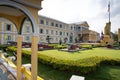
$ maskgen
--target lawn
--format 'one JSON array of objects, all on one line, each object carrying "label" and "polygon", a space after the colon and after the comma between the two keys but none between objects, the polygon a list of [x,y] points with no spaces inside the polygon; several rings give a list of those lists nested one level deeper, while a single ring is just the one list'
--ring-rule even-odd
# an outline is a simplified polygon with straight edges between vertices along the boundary
[{"label": "lawn", "polygon": [[120,60],[120,50],[116,50],[104,48],[92,48],[94,49],[80,51],[76,52],[67,52],[55,50],[50,50],[40,51],[37,53],[41,54],[52,57],[59,59],[66,60],[76,60],[86,58],[97,56],[105,57],[114,58],[112,59],[119,58]]},{"label": "lawn", "polygon": [[[69,80],[72,75],[72,74],[76,74],[78,75],[85,76],[85,80],[120,80],[120,66],[105,65],[101,65],[94,73],[92,73],[85,75],[81,75],[82,74],[77,73],[72,73],[68,71],[62,71],[54,69],[52,67],[44,65],[44,64],[39,63],[38,66],[38,75],[42,77],[46,80]],[[55,50],[51,50],[39,51],[38,54],[40,54],[48,56],[62,60],[71,60],[75,61],[81,59],[87,58],[95,56],[108,57],[114,59],[120,59],[120,50],[115,50],[104,48],[93,48],[93,49],[76,52],[73,52],[73,53],[61,51]],[[23,62],[29,60],[25,58],[24,58]],[[29,50],[31,49],[26,49]]]},{"label": "lawn", "polygon": [[[85,80],[120,80],[120,76],[119,78],[120,74],[120,67],[118,66],[103,65],[97,69],[97,71],[91,74],[85,75],[81,75],[76,73],[72,73],[70,72],[57,70],[52,68],[52,67],[44,65],[45,64],[40,64],[39,62],[38,67],[38,75],[43,78],[45,79],[43,80],[69,80],[72,75],[74,74],[82,76],[86,77],[85,78]],[[28,63],[31,61],[25,57],[23,57],[23,63]]]}]

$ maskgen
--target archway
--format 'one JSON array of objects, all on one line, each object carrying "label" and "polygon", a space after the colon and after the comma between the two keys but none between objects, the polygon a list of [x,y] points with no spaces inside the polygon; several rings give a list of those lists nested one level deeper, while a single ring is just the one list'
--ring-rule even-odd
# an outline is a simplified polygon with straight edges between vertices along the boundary
[{"label": "archway", "polygon": [[[36,28],[37,24],[35,19],[29,10],[27,9],[23,6],[17,3],[9,1],[3,0],[0,1],[0,6],[4,6],[11,7],[17,9],[22,12],[25,16],[26,18],[27,16],[30,20],[32,24],[33,27],[33,31],[35,35],[37,33],[37,29]],[[4,10],[4,8],[2,9],[0,10],[1,12],[0,13],[4,13],[3,12],[2,10]],[[5,15],[3,15],[1,14],[0,16],[4,16],[5,18]],[[22,23],[24,20],[24,19],[20,22]],[[19,24],[19,26],[22,26],[22,24]],[[8,10],[9,11],[10,7]],[[20,31],[19,33],[21,33]],[[11,12],[9,12],[9,13],[10,13]],[[8,18],[9,18],[10,17],[8,17]],[[18,28],[18,25],[17,26]],[[6,16],[6,17],[7,17],[7,16]]]},{"label": "archway", "polygon": [[41,8],[40,6],[39,9],[37,5],[41,6],[41,1],[43,0],[0,0],[0,8],[3,8],[1,9],[0,10],[0,17],[2,17],[6,18],[10,20],[16,25],[18,32],[19,36],[18,34],[17,47],[17,80],[21,80],[21,58],[22,46],[21,48],[22,42],[21,29],[23,25],[22,23],[24,22],[25,18],[29,18],[29,19],[31,22],[33,29],[32,28],[33,33],[32,40],[32,47],[31,52],[32,50],[31,59],[32,68],[31,72],[32,72],[31,74],[32,80],[37,80],[37,52],[38,48],[37,46],[38,42],[37,31],[38,23],[37,25],[38,21],[38,10],[42,9]]}]

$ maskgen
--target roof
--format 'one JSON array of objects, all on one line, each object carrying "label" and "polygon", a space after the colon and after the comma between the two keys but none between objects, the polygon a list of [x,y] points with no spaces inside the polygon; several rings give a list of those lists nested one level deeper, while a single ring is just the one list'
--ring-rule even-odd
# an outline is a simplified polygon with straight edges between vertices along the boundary
[{"label": "roof", "polygon": [[68,24],[66,23],[61,21],[53,18],[42,15],[39,14],[39,16],[38,14],[39,18],[44,17],[42,18],[46,18],[50,20],[57,21],[61,23]]},{"label": "roof", "polygon": [[79,22],[75,24],[86,27],[89,27],[88,23],[86,22],[88,21],[81,21],[83,22]]}]

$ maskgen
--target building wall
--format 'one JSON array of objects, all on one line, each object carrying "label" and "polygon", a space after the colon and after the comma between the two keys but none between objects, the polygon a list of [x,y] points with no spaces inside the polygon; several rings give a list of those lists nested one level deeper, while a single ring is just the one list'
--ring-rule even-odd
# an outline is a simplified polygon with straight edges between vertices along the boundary
[{"label": "building wall", "polygon": [[22,34],[22,38],[23,36],[22,41],[25,42],[31,42],[32,32],[32,26],[30,22],[31,21],[25,20],[24,25],[23,23]]},{"label": "building wall", "polygon": [[[79,23],[68,24],[58,20],[53,19],[48,17],[42,16],[40,15],[39,17],[38,24],[39,26],[35,28],[37,28],[37,32],[39,37],[39,43],[47,43],[47,40],[46,39],[48,35],[50,38],[50,42],[53,43],[59,43],[59,42],[61,39],[64,44],[66,38],[66,42],[69,43],[73,43],[75,42],[75,38],[78,38],[78,34],[81,34],[81,31],[86,30],[88,30],[87,34],[88,33],[89,33],[89,26],[86,22],[84,23],[88,25],[86,25]],[[0,37],[3,38],[4,38],[5,42],[4,40],[4,42],[5,44],[8,40],[7,39],[8,36],[11,36],[11,40],[8,41],[15,41],[17,40],[17,30],[14,24],[9,21],[4,19],[5,20],[0,20],[0,27],[0,31],[2,31],[2,34],[4,33],[4,37],[3,37],[0,32]],[[25,20],[25,22],[24,22],[22,30],[23,42],[31,42],[31,37],[33,33],[32,32],[32,28],[31,24],[29,20]],[[97,41],[96,38],[97,40],[97,35],[96,35],[97,33],[96,32],[92,32],[92,34],[89,34],[86,36],[82,35],[84,36],[84,39],[83,40],[87,42],[91,40],[92,41]],[[11,31],[6,31],[6,28],[7,24],[11,24]],[[2,23],[1,22],[4,22],[4,30],[3,32],[2,30],[2,26],[1,28]],[[1,43],[3,42],[1,41],[0,41]]]},{"label": "building wall", "polygon": [[[40,38],[39,41],[40,42],[46,42],[46,37],[49,36],[50,36],[51,39],[50,40],[51,43],[59,43],[60,38],[62,41],[63,42],[64,42],[64,38],[67,38],[68,40],[67,42],[69,42],[70,38],[69,40],[70,37],[71,32],[73,34],[74,34],[73,31],[72,29],[71,31],[70,25],[67,24],[63,22],[50,18],[45,17],[43,16],[39,16],[39,32],[38,30],[39,34],[40,37],[38,38]],[[40,33],[40,29],[43,29],[43,33]],[[48,30],[48,34],[47,32]]]},{"label": "building wall", "polygon": [[[1,22],[0,27],[0,44],[5,44],[9,41],[16,41],[17,35],[17,30],[15,26],[16,25],[12,25],[14,24],[9,21],[3,18],[0,18],[0,24]],[[11,26],[10,27],[9,29],[11,30],[7,30],[7,25]]]}]

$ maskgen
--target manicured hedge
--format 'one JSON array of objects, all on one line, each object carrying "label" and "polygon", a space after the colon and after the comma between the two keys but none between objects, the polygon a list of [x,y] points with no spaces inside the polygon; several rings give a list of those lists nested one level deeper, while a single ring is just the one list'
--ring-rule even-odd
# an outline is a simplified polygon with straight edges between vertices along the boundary
[{"label": "manicured hedge", "polygon": [[[105,64],[116,65],[120,65],[120,59],[113,59],[105,57],[98,57],[98,56],[86,58],[77,60],[76,61],[72,60],[62,60],[48,56],[47,56],[43,54],[38,54],[38,61],[41,63],[51,66],[56,69],[68,71],[75,72],[80,72],[81,74],[85,74],[96,71],[97,67],[100,67],[101,64]],[[24,56],[25,56],[29,58],[31,58],[30,55],[31,57],[31,52],[27,50],[22,50],[23,57]],[[8,50],[12,51],[16,51],[17,49],[14,47],[8,47]]]},{"label": "manicured hedge", "polygon": [[62,49],[67,47],[67,45],[65,44],[60,44],[62,45],[58,44],[49,44],[50,46],[54,46],[54,49]]},{"label": "manicured hedge", "polygon": [[86,44],[82,44],[81,47],[84,48],[88,49],[92,49],[92,45]]}]

